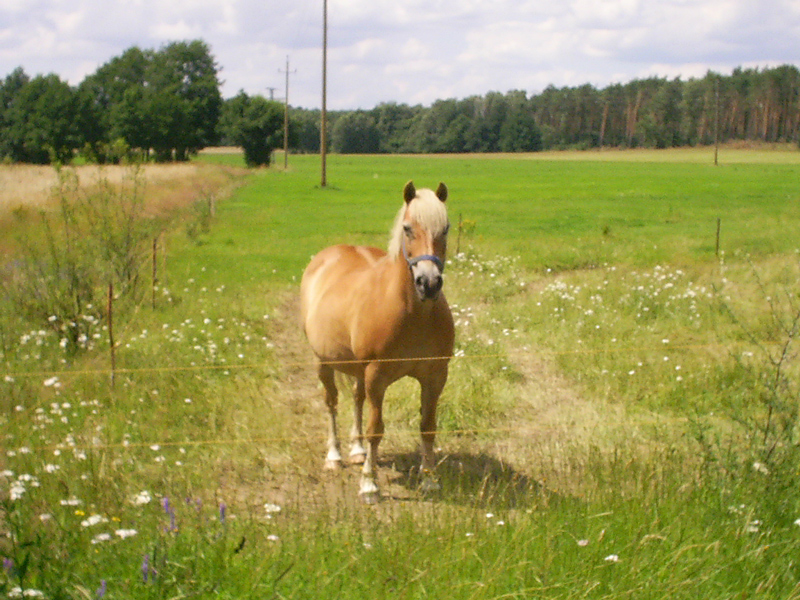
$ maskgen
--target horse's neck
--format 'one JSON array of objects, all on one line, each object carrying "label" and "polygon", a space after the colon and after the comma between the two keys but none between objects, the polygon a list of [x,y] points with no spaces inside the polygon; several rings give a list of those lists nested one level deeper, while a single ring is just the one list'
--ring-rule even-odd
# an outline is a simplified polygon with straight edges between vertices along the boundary
[{"label": "horse's neck", "polygon": [[405,312],[415,309],[416,294],[413,285],[410,270],[402,255],[393,258],[391,255],[384,255],[381,259],[367,268],[373,275],[367,280],[372,288],[372,296],[376,293],[375,300],[379,304],[378,308],[388,309],[396,305],[398,310]]},{"label": "horse's neck", "polygon": [[411,273],[407,263],[402,254],[394,258],[387,256],[386,273],[391,289],[395,289],[404,295],[407,294],[414,295],[413,284]]}]

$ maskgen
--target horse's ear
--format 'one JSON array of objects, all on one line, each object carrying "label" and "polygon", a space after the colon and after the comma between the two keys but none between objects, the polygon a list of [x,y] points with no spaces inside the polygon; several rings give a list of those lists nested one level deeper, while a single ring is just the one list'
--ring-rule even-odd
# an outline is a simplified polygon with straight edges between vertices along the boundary
[{"label": "horse's ear", "polygon": [[448,196],[448,189],[446,185],[442,182],[440,182],[435,193],[438,198],[443,202],[445,202]]},{"label": "horse's ear", "polygon": [[416,190],[413,181],[409,180],[405,186],[403,192],[405,202],[408,203],[416,197]]}]

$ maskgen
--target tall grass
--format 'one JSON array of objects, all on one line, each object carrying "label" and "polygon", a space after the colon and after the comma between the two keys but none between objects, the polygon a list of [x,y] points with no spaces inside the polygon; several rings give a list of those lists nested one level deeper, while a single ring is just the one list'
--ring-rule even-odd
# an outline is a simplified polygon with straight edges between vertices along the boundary
[{"label": "tall grass", "polygon": [[[330,157],[329,188],[318,188],[316,159],[292,156],[290,171],[259,171],[211,214],[199,212],[203,227],[172,223],[156,305],[143,301],[116,325],[118,373],[112,388],[102,314],[95,348],[69,355],[56,332],[29,322],[3,303],[0,389],[2,553],[1,594],[65,598],[284,597],[606,598],[611,597],[797,597],[800,505],[796,491],[796,340],[798,164],[793,160],[724,162],[720,168],[681,159],[611,160],[576,154],[533,160],[478,157]],[[321,473],[325,429],[321,401],[296,318],[297,280],[311,253],[340,240],[384,246],[404,182],[411,177],[419,187],[447,182],[452,230],[445,288],[457,323],[457,350],[440,408],[439,496],[425,499],[416,492],[418,389],[407,381],[390,388],[386,402],[387,436],[382,446],[385,501],[373,508],[357,502],[357,469],[333,475]],[[716,217],[722,217],[721,257],[715,254]],[[347,431],[346,393],[341,410]]]}]

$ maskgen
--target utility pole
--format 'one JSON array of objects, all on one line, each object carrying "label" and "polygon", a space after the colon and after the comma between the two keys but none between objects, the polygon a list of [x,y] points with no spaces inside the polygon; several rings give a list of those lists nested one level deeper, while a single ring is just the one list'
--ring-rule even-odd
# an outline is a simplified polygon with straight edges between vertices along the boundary
[{"label": "utility pole", "polygon": [[290,73],[296,73],[296,71],[290,71],[289,66],[289,59],[288,55],[286,59],[285,82],[285,101],[284,124],[284,170],[288,169],[288,157],[289,151],[288,147],[289,133],[289,77]]},{"label": "utility pole", "polygon": [[269,91],[270,95],[270,99],[271,101],[274,100],[274,93],[277,88],[273,87],[267,87],[266,89]]},{"label": "utility pole", "polygon": [[327,121],[326,107],[327,95],[327,0],[323,0],[323,52],[322,87],[322,101],[320,134],[321,170],[321,187],[326,187],[327,183],[326,178],[326,155],[327,133],[326,135]]},{"label": "utility pole", "polygon": [[719,77],[715,77],[715,135],[714,133],[715,140],[714,165],[718,166],[719,138],[719,111],[720,107],[719,96]]}]

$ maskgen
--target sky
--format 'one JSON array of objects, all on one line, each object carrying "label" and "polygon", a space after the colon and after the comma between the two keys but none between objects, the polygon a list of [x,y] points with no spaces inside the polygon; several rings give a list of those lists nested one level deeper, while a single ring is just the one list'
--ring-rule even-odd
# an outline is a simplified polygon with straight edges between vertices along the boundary
[{"label": "sky", "polygon": [[[735,67],[764,68],[785,64],[800,65],[800,0],[328,0],[328,109],[369,109],[385,102],[427,106],[437,100],[521,89],[533,95],[552,85],[558,87],[590,84],[598,88],[652,76],[675,78],[702,77],[708,70],[728,75]],[[22,65],[28,75],[55,73],[73,85],[130,47],[157,49],[172,41],[203,39],[219,65],[223,97],[233,97],[240,89],[249,94],[284,99],[286,63],[289,59],[289,101],[294,107],[317,108],[321,106],[323,0],[0,0],[0,78]]]}]

